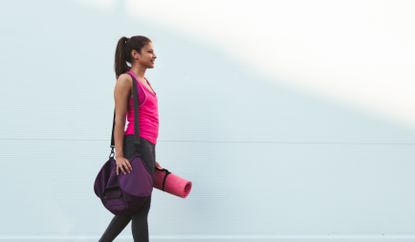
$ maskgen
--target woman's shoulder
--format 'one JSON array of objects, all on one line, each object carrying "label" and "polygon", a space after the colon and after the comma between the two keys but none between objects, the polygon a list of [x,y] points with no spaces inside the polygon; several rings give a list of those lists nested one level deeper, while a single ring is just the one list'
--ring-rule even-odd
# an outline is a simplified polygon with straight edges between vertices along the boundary
[{"label": "woman's shoulder", "polygon": [[127,73],[123,73],[121,74],[120,74],[117,80],[117,81],[121,81],[125,82],[126,81],[130,81],[130,83],[132,79],[131,75],[130,75]]},{"label": "woman's shoulder", "polygon": [[118,84],[122,86],[131,86],[132,82],[132,78],[129,74],[125,73],[118,75],[117,84]]}]

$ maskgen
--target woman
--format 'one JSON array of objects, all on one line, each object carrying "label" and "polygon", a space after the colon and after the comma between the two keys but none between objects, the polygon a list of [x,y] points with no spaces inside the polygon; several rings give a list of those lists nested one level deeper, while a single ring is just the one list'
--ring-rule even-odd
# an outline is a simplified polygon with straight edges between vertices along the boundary
[{"label": "woman", "polygon": [[[121,172],[125,173],[130,172],[132,168],[128,158],[136,152],[140,152],[147,166],[154,175],[155,165],[161,168],[155,160],[155,147],[158,136],[159,125],[157,96],[149,82],[144,76],[147,68],[154,68],[154,62],[156,57],[151,40],[144,36],[132,36],[131,38],[123,37],[118,41],[115,54],[115,71],[117,80],[114,91],[115,105],[116,114],[115,121],[114,133],[116,168],[117,176]],[[118,234],[122,231],[131,220],[132,222],[132,233],[135,242],[149,242],[147,215],[150,209],[151,199],[151,195],[145,202],[140,210],[131,216],[115,215],[99,241],[113,241]],[[140,144],[135,151],[134,141],[134,103],[132,91],[134,79],[128,73],[134,76],[137,81],[137,89],[139,100],[139,118]],[[125,130],[126,115],[128,120],[128,125]]]}]

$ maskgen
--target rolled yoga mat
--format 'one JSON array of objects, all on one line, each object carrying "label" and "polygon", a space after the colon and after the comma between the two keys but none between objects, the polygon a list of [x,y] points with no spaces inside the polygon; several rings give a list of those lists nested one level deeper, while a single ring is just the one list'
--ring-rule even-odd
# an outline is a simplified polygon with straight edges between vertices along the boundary
[{"label": "rolled yoga mat", "polygon": [[154,183],[154,187],[161,190],[174,195],[184,198],[186,198],[189,193],[190,193],[192,185],[192,182],[187,180],[172,173],[168,170],[164,168],[161,168],[155,167]]}]

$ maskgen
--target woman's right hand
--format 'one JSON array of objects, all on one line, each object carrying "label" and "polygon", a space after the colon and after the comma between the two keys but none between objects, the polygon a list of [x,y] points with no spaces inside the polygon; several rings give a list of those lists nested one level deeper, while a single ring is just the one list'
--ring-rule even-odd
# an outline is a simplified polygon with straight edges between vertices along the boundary
[{"label": "woman's right hand", "polygon": [[117,176],[119,175],[119,171],[121,171],[124,173],[122,174],[130,173],[132,169],[132,167],[129,161],[124,157],[117,157],[115,158],[116,162],[116,172]]}]

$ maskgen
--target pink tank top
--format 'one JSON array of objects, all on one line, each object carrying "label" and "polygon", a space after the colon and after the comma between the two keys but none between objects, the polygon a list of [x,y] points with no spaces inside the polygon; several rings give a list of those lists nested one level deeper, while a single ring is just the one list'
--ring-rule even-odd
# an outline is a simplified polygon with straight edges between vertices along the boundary
[{"label": "pink tank top", "polygon": [[[140,137],[144,138],[154,144],[156,144],[158,136],[159,126],[158,104],[157,99],[157,95],[145,87],[139,80],[133,71],[128,71],[136,78],[137,82],[137,86],[139,97],[139,123]],[[134,101],[132,96],[130,96],[128,108],[127,113],[127,120],[128,122],[126,130],[124,132],[125,135],[134,134]],[[149,82],[147,81],[148,85],[154,90]]]}]

